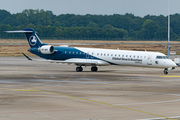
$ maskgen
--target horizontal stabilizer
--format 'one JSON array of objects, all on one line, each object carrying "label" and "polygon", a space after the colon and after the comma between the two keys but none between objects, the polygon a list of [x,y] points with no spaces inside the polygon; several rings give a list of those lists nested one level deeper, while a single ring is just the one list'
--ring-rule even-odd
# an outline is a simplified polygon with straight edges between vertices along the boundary
[{"label": "horizontal stabilizer", "polygon": [[10,33],[32,33],[34,31],[28,30],[18,30],[16,31],[5,31],[3,32]]},{"label": "horizontal stabilizer", "polygon": [[26,37],[31,48],[38,48],[43,46],[44,45],[48,45],[43,43],[42,43],[34,30],[35,29],[29,28],[21,30],[9,31],[3,31],[6,33],[25,33]]}]

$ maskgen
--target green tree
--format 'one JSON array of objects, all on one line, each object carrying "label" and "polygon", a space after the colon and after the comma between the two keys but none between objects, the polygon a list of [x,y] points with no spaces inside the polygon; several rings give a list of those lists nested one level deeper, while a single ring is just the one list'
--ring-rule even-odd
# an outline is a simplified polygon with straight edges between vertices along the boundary
[{"label": "green tree", "polygon": [[91,27],[98,28],[100,26],[98,24],[93,22],[89,22],[89,25],[88,23],[87,27]]},{"label": "green tree", "polygon": [[1,10],[0,8],[0,22],[4,20],[6,18],[11,16],[10,12],[9,12],[5,10]]},{"label": "green tree", "polygon": [[145,21],[144,22],[142,26],[142,28],[140,32],[141,32],[142,36],[139,36],[144,38],[147,39],[153,39],[154,38],[158,28],[159,27],[155,21],[148,19]]}]

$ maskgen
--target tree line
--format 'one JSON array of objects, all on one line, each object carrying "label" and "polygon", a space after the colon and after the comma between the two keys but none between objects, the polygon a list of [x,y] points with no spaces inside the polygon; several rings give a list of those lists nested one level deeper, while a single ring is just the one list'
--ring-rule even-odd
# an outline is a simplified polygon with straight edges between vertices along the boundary
[{"label": "tree line", "polygon": [[[7,38],[11,36],[15,38],[21,38],[25,37],[21,34],[15,34],[11,35],[3,33],[2,31],[11,30],[20,30],[26,28],[34,28],[37,33],[39,37],[43,38],[62,39],[98,39],[121,40],[167,40],[168,29],[167,27],[168,21],[168,17],[161,15],[159,16],[147,15],[143,17],[136,16],[132,14],[128,14],[122,15],[118,14],[108,15],[93,15],[89,14],[83,15],[67,14],[55,15],[50,11],[27,9],[20,13],[12,14],[5,10],[0,10],[0,38]],[[171,39],[176,40],[180,40],[180,14],[172,14],[171,17]]]}]

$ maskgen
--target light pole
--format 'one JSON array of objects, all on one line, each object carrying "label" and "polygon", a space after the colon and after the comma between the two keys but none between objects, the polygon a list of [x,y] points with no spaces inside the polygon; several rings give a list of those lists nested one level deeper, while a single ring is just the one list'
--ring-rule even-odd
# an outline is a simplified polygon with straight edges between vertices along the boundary
[{"label": "light pole", "polygon": [[170,4],[169,0],[168,1],[168,57],[169,59],[170,49]]}]

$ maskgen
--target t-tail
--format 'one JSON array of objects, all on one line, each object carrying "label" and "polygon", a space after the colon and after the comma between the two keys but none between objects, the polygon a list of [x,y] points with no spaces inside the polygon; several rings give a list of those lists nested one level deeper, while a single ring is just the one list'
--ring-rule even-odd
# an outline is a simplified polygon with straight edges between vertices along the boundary
[{"label": "t-tail", "polygon": [[29,28],[27,29],[20,30],[14,31],[6,31],[4,32],[11,33],[25,33],[26,36],[29,44],[31,48],[36,48],[34,47],[38,48],[44,45],[48,45],[43,43],[42,43],[34,30],[35,29]]}]

